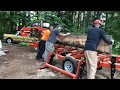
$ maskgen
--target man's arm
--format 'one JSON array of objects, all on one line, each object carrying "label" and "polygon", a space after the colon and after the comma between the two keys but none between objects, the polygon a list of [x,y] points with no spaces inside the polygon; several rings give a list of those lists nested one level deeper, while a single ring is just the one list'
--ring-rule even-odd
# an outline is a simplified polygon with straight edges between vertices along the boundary
[{"label": "man's arm", "polygon": [[65,39],[63,38],[67,36],[71,34],[69,33],[65,34],[61,33],[59,33],[58,37],[60,38],[58,39],[62,39],[60,40]]},{"label": "man's arm", "polygon": [[60,33],[61,36],[65,37],[69,35],[71,34],[69,33],[65,33],[67,34]]},{"label": "man's arm", "polygon": [[102,38],[107,44],[111,45],[112,44],[112,40],[111,42],[108,38],[107,40],[106,34],[104,30],[101,30],[101,34]]}]

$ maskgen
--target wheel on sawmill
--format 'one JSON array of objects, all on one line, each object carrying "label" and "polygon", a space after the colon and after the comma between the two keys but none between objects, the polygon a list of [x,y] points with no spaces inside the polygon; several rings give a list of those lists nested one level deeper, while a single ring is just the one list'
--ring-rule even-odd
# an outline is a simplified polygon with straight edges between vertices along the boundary
[{"label": "wheel on sawmill", "polygon": [[62,65],[62,69],[68,72],[75,74],[77,69],[78,64],[77,66],[78,62],[69,57],[67,57],[63,60]]}]

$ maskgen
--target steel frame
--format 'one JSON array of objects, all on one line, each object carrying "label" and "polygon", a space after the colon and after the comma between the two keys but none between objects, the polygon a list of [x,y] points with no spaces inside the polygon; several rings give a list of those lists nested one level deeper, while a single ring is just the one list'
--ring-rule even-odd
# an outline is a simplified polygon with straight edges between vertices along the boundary
[{"label": "steel frame", "polygon": [[[40,69],[46,68],[47,67],[62,73],[71,77],[74,79],[78,79],[80,71],[80,66],[84,63],[85,65],[85,61],[84,58],[85,60],[84,50],[78,50],[72,47],[70,47],[66,48],[65,45],[61,45],[57,44],[55,46],[55,51],[50,53],[48,56],[48,60],[47,61],[44,65],[39,68]],[[50,56],[53,54],[60,60],[64,60],[66,56],[63,56],[62,53],[64,53],[64,52],[69,54],[70,56],[71,57],[75,59],[77,59],[78,63],[77,69],[75,74],[68,72],[64,70],[53,65],[49,64],[50,60]],[[103,54],[100,52],[98,52],[98,56],[99,60],[98,59],[98,64],[97,68],[102,67],[112,68],[111,69],[111,79],[113,79],[115,71],[115,69],[120,69],[120,56],[111,54]]]}]

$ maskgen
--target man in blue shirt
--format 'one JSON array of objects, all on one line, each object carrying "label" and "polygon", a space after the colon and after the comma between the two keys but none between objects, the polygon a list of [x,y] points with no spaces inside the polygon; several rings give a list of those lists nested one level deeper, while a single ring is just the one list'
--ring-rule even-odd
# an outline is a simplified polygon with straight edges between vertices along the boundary
[{"label": "man in blue shirt", "polygon": [[45,47],[44,60],[42,64],[41,65],[45,63],[45,61],[49,60],[48,59],[48,55],[49,53],[54,51],[54,44],[55,44],[57,40],[57,36],[59,39],[63,39],[63,37],[64,37],[70,34],[70,33],[65,34],[61,33],[60,32],[62,28],[62,27],[58,25],[55,29],[52,30],[48,39],[46,42]]},{"label": "man in blue shirt", "polygon": [[95,76],[97,68],[97,60],[98,62],[97,52],[96,51],[99,44],[102,38],[107,44],[111,45],[109,44],[112,44],[113,41],[108,40],[106,37],[105,31],[100,28],[100,27],[102,24],[101,20],[95,20],[94,23],[94,27],[93,27],[90,29],[89,29],[86,42],[85,45],[85,50],[86,62],[87,74],[87,78],[90,79],[95,79]]}]

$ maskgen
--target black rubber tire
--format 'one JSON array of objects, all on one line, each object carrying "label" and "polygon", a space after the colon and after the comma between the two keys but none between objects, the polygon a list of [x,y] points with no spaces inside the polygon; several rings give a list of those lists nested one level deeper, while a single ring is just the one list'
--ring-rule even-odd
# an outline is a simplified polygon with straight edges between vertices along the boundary
[{"label": "black rubber tire", "polygon": [[77,70],[78,62],[69,57],[67,57],[63,60],[62,65],[62,69],[66,71],[68,70],[65,69],[65,65],[66,61],[70,62],[72,64],[73,70],[70,72],[69,70],[68,72],[75,74]]},{"label": "black rubber tire", "polygon": [[[13,43],[13,39],[11,38],[7,38],[6,41],[6,43]],[[11,42],[8,42],[8,40],[11,40]]]}]

